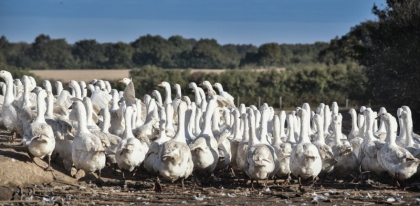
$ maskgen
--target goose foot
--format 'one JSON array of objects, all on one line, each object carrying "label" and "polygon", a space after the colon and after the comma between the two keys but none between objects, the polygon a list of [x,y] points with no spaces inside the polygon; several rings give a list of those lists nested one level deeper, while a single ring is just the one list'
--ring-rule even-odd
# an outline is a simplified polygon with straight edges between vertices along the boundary
[{"label": "goose foot", "polygon": [[290,173],[285,180],[281,185],[281,186],[285,186],[290,184]]},{"label": "goose foot", "polygon": [[236,177],[235,173],[233,168],[231,166],[230,170],[231,174],[231,177]]},{"label": "goose foot", "polygon": [[162,186],[161,186],[159,177],[157,177],[156,181],[152,189],[153,191],[158,192],[162,192]]},{"label": "goose foot", "polygon": [[251,191],[255,190],[253,183],[253,179],[251,179]]},{"label": "goose foot", "polygon": [[113,172],[114,175],[117,175],[117,163],[114,163],[114,167]]},{"label": "goose foot", "polygon": [[317,176],[315,177],[314,177],[311,183],[313,186],[319,179],[319,177]]},{"label": "goose foot", "polygon": [[96,182],[98,182],[96,183],[100,185],[105,182],[101,179],[101,170],[98,170],[98,177]]},{"label": "goose foot", "polygon": [[185,189],[184,182],[184,177],[181,181],[182,187],[182,188],[183,193]]},{"label": "goose foot", "polygon": [[263,184],[263,186],[262,190],[265,191],[267,187],[268,181],[268,176]]},{"label": "goose foot", "polygon": [[12,136],[11,136],[9,140],[10,142],[14,142],[14,141],[16,138],[16,132],[14,132]]}]

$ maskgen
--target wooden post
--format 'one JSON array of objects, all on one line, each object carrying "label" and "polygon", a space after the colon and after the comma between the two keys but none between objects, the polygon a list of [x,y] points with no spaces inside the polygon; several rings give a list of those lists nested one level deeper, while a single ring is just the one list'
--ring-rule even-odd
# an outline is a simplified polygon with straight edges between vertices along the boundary
[{"label": "wooden post", "polygon": [[261,97],[258,97],[258,110],[260,107]]},{"label": "wooden post", "polygon": [[349,102],[348,98],[346,98],[346,108],[348,108],[348,104]]},{"label": "wooden post", "polygon": [[240,105],[240,98],[241,97],[237,96],[237,105],[238,109]]},{"label": "wooden post", "polygon": [[282,97],[280,96],[279,101],[279,105],[281,111],[282,108]]}]

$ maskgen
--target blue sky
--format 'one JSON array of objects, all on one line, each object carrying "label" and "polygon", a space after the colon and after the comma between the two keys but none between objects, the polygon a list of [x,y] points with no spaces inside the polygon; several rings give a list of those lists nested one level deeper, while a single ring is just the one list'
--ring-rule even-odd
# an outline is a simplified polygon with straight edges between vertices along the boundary
[{"label": "blue sky", "polygon": [[100,42],[116,42],[120,41],[128,43],[146,34],[159,35],[165,38],[175,35],[180,35],[186,38],[214,38],[221,44],[233,43],[238,44],[253,44],[258,46],[264,43],[272,42],[283,43],[312,43],[316,41],[328,41],[336,36],[345,35],[351,27],[363,21],[376,19],[370,10],[374,4],[385,6],[385,0],[123,0],[119,1],[113,0],[0,0],[0,35],[5,35],[9,41],[14,42],[24,41],[30,43],[40,34],[46,34],[53,38],[64,38],[70,43],[85,39],[95,39]]}]

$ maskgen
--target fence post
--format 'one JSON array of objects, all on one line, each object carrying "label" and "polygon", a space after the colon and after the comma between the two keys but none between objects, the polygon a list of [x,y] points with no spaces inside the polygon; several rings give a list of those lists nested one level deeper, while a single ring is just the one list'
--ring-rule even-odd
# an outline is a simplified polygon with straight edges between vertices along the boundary
[{"label": "fence post", "polygon": [[258,108],[260,108],[260,105],[261,97],[258,97]]},{"label": "fence post", "polygon": [[348,108],[348,102],[349,102],[348,98],[346,98],[346,108]]},{"label": "fence post", "polygon": [[282,97],[280,96],[279,101],[279,105],[281,111],[282,108]]},{"label": "fence post", "polygon": [[240,100],[239,102],[240,98],[241,97],[237,96],[237,106],[239,109],[240,103],[239,105]]},{"label": "fence post", "polygon": [[368,104],[370,108],[371,106],[371,100],[369,98],[369,104]]}]

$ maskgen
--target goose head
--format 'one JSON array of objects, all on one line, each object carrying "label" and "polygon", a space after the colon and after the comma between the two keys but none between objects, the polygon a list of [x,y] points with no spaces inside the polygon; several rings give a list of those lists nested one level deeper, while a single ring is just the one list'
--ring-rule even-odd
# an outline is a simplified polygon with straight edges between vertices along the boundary
[{"label": "goose head", "polygon": [[206,80],[207,81],[204,81],[199,85],[205,87],[209,90],[213,90],[212,86],[210,82]]},{"label": "goose head", "polygon": [[4,79],[4,80],[8,79],[12,80],[10,79],[14,79],[13,78],[10,72],[9,72],[5,70],[1,70],[0,73],[0,77]]},{"label": "goose head", "polygon": [[193,89],[197,88],[197,86],[195,82],[190,82],[189,84],[189,88]]},{"label": "goose head", "polygon": [[164,81],[159,84],[158,85],[159,87],[170,88],[170,84],[168,82]]},{"label": "goose head", "polygon": [[[50,91],[52,91],[52,87],[50,81],[46,80],[43,80],[43,88],[44,86],[45,90]],[[29,77],[28,80],[30,80]]]},{"label": "goose head", "polygon": [[60,94],[63,89],[63,86],[61,81],[56,81],[55,84],[56,89],[57,93],[57,95],[61,95]]},{"label": "goose head", "polygon": [[128,78],[124,78],[118,82],[123,83],[126,85],[128,85],[132,80]]},{"label": "goose head", "polygon": [[179,84],[174,84],[173,88],[175,89],[176,93],[176,97],[174,98],[181,98],[181,88]]},{"label": "goose head", "polygon": [[223,90],[223,88],[221,84],[217,82],[214,84],[213,83],[213,88],[214,86],[217,90],[218,89],[219,92],[222,92]]}]

